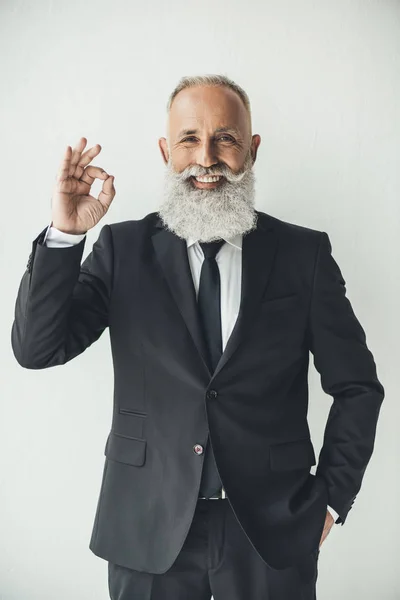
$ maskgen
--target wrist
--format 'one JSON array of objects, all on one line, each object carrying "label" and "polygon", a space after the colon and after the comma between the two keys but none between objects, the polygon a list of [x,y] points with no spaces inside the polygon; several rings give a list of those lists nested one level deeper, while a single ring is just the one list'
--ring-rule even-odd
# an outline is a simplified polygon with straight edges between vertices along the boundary
[{"label": "wrist", "polygon": [[85,231],[80,230],[76,229],[71,229],[64,227],[61,223],[60,225],[53,221],[52,222],[50,226],[54,228],[63,233],[69,234],[72,235],[82,235],[87,233],[87,230]]}]

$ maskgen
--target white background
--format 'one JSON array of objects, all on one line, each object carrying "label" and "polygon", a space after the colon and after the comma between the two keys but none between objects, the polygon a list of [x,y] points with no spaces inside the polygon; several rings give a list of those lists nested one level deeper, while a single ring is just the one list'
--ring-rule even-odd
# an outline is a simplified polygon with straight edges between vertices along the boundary
[{"label": "white background", "polygon": [[[278,218],[327,232],[347,285],[347,294],[365,330],[386,394],[379,421],[375,449],[360,492],[344,526],[335,525],[321,549],[317,591],[320,600],[394,600],[400,598],[399,505],[399,371],[400,159],[400,1],[265,0],[257,2],[103,2],[2,0],[0,7],[0,57],[1,271],[0,558],[0,600],[107,600],[107,563],[88,550],[103,467],[103,450],[111,422],[113,376],[108,331],[83,354],[65,366],[39,371],[23,370],[13,357],[10,336],[16,293],[30,253],[32,241],[50,221],[50,201],[54,180],[64,149],[85,135],[89,146],[100,143],[104,148],[94,162],[115,176],[116,197],[106,218],[89,233],[85,248],[85,258],[104,223],[142,217],[159,207],[165,169],[156,140],[165,134],[167,97],[182,75],[217,73],[229,75],[248,92],[252,106],[254,132],[262,137],[255,168],[257,182],[256,207]],[[310,361],[310,424],[316,453],[320,449],[325,421],[332,399],[321,391],[319,376]]]}]

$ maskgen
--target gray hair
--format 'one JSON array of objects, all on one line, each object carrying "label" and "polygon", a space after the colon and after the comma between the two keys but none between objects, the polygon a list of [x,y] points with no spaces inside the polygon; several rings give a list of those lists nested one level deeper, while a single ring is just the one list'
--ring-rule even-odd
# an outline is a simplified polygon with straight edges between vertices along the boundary
[{"label": "gray hair", "polygon": [[187,76],[182,77],[169,97],[167,105],[167,113],[169,114],[173,100],[178,93],[182,90],[190,87],[201,86],[224,86],[234,91],[240,97],[248,112],[250,119],[250,136],[251,134],[251,110],[249,97],[242,87],[241,87],[228,77],[224,75],[219,75],[209,74],[211,75]]}]

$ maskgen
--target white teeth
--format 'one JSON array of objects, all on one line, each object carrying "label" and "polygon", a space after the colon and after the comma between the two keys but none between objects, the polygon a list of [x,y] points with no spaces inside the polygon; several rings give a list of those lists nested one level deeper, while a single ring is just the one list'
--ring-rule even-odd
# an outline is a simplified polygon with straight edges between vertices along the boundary
[{"label": "white teeth", "polygon": [[211,182],[215,182],[220,180],[218,179],[222,178],[219,176],[215,176],[213,177],[195,177],[195,178],[197,181],[206,183]]}]

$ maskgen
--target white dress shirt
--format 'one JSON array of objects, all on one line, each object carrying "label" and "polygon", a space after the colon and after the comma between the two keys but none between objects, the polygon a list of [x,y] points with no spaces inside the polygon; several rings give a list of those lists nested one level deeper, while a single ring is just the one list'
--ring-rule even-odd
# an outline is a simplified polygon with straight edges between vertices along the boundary
[{"label": "white dress shirt", "polygon": [[[242,249],[242,235],[240,234],[225,240],[225,244],[221,247],[216,257],[216,261],[220,272],[221,306],[222,348],[224,350],[237,318],[239,310],[241,291]],[[187,240],[188,257],[197,298],[199,287],[200,275],[204,254],[197,240],[191,238]],[[49,225],[45,237],[45,244],[49,247],[67,247],[78,243],[84,238],[86,234],[67,234]],[[329,510],[335,521],[340,515],[328,505]]]}]

